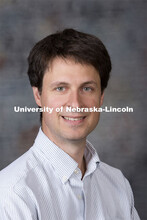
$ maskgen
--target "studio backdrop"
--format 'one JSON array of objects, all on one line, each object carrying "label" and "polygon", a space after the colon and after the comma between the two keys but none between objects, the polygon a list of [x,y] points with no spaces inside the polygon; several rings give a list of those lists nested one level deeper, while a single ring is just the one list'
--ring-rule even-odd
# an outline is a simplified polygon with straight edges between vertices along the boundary
[{"label": "studio backdrop", "polygon": [[130,112],[102,112],[99,124],[93,133],[89,136],[89,140],[94,144],[101,160],[121,170],[128,179],[132,187],[135,198],[135,205],[142,220],[147,220],[147,214],[146,210],[147,206],[147,133],[146,129],[147,125],[146,113],[147,105],[146,101],[147,83],[147,33],[146,29],[147,15],[147,1],[139,0],[73,0],[26,0],[22,1],[16,0],[0,0],[0,169],[2,169],[28,150],[31,146],[40,126],[39,113],[22,113],[13,111],[15,106],[26,107],[37,107],[35,103],[27,75],[27,58],[30,50],[35,43],[47,35],[65,28],[74,28],[77,30],[96,35],[103,41],[110,54],[112,62],[112,70],[109,85],[105,92],[105,95],[103,107],[107,106],[124,108],[128,107],[134,110]]}]

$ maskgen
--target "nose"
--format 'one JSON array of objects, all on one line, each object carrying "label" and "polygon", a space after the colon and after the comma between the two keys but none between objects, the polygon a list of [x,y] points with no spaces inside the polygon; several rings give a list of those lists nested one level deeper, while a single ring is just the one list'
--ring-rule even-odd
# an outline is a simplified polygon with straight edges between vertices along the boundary
[{"label": "nose", "polygon": [[83,106],[82,105],[82,101],[81,97],[79,93],[79,91],[75,90],[76,91],[71,91],[69,98],[69,103],[68,101],[69,106],[74,108],[79,107]]}]

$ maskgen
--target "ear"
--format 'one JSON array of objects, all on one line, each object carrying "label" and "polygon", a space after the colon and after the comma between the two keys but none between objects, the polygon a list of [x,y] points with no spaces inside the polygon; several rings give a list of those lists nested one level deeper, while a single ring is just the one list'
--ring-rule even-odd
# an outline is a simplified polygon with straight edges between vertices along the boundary
[{"label": "ear", "polygon": [[37,105],[41,107],[41,96],[39,91],[37,87],[32,87],[34,97]]},{"label": "ear", "polygon": [[103,91],[100,98],[100,108],[102,106],[104,98],[104,91]]}]

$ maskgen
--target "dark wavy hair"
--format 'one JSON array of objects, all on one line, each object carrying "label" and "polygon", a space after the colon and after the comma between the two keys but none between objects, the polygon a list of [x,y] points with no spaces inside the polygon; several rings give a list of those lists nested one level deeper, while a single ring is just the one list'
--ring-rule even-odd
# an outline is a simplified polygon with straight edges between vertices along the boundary
[{"label": "dark wavy hair", "polygon": [[89,64],[94,66],[100,76],[101,82],[101,92],[107,87],[107,85],[110,75],[111,68],[111,64],[110,57],[103,43],[95,36],[77,31],[73,29],[67,29],[50,35],[39,41],[32,49],[29,55],[28,60],[29,67],[28,68],[28,74],[30,82],[32,87],[37,87],[41,93],[42,87],[43,77],[45,73],[45,70],[49,67],[52,60],[57,57],[66,58],[71,58],[80,63],[85,64]]}]

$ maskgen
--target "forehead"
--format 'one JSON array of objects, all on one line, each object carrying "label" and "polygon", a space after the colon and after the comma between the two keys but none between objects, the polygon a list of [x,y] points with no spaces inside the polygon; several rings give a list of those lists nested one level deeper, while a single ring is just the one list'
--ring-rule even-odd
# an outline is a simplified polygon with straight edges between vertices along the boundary
[{"label": "forehead", "polygon": [[49,79],[55,78],[59,79],[61,78],[65,78],[67,79],[72,77],[73,78],[78,80],[82,78],[85,79],[87,78],[88,79],[92,78],[96,80],[99,79],[100,81],[99,73],[95,68],[95,67],[89,64],[81,63],[75,61],[75,60],[71,58],[65,59],[67,58],[54,58],[49,64],[47,69],[46,70],[44,78],[51,78]]}]

